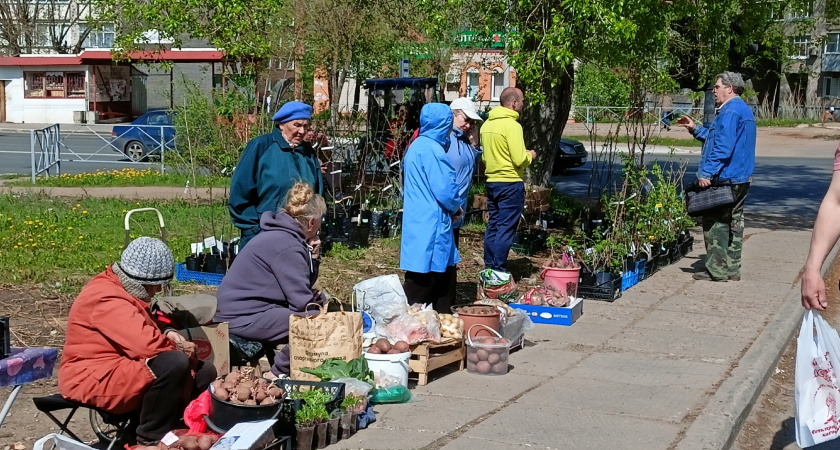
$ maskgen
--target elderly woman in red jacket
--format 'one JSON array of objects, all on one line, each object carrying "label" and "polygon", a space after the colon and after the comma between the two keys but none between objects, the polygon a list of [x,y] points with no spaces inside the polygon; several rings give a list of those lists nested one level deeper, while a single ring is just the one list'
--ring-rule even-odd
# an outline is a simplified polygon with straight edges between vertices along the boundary
[{"label": "elderly woman in red jacket", "polygon": [[58,375],[59,391],[65,398],[87,404],[115,414],[139,411],[139,420],[136,432],[138,444],[153,445],[169,431],[176,428],[185,406],[182,393],[191,388],[193,397],[206,389],[217,375],[214,367],[194,359],[195,346],[173,331],[163,334],[149,314],[148,303],[174,275],[174,259],[167,245],[157,239],[142,237],[131,242],[123,252],[120,260],[92,279],[82,290],[70,309],[64,349]]}]

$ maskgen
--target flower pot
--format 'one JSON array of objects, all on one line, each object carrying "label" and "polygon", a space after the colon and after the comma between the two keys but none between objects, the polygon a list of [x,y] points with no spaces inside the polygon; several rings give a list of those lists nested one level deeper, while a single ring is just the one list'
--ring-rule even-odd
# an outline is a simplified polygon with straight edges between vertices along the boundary
[{"label": "flower pot", "polygon": [[201,271],[202,266],[203,262],[203,254],[196,255],[187,257],[185,261],[185,265],[187,270],[197,272]]},{"label": "flower pot", "polygon": [[540,277],[544,282],[544,286],[560,293],[564,296],[576,294],[580,276],[580,268],[565,268],[543,267]]},{"label": "flower pot", "polygon": [[[489,332],[481,327],[472,328],[473,325],[478,324],[484,325],[497,332],[500,331],[500,312],[497,308],[487,305],[465,305],[461,306],[451,306],[452,313],[457,314],[464,322],[464,330],[469,330],[469,337],[474,338],[480,335],[492,336]],[[467,308],[474,310],[479,309],[482,314],[466,313]]]},{"label": "flower pot", "polygon": [[296,439],[295,441],[297,450],[310,450],[312,449],[314,433],[315,433],[315,426],[311,426],[307,427],[296,427]]},{"label": "flower pot", "polygon": [[350,438],[353,434],[355,427],[355,415],[349,412],[345,412],[339,419],[340,435],[340,439],[346,439]]},{"label": "flower pot", "polygon": [[595,286],[595,276],[586,266],[582,266],[580,270],[580,285],[585,286]]},{"label": "flower pot", "polygon": [[327,432],[328,422],[323,422],[319,423],[315,426],[315,431],[314,444],[317,449],[321,449],[325,448],[328,444],[327,439]]},{"label": "flower pot", "polygon": [[340,437],[340,417],[335,417],[330,419],[327,423],[327,437],[329,446],[338,442]]},{"label": "flower pot", "polygon": [[351,435],[354,435],[357,431],[357,427],[358,421],[357,421],[359,413],[353,412],[351,414],[351,422],[350,427]]}]

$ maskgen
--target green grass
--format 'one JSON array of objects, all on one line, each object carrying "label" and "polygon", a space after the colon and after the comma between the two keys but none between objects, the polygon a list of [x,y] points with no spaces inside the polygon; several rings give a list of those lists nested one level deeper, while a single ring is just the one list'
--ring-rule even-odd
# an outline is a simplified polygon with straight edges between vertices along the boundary
[{"label": "green grass", "polygon": [[[7,195],[0,195],[0,280],[15,283],[43,283],[48,286],[58,286],[65,292],[76,291],[94,275],[102,271],[109,264],[119,259],[125,241],[124,218],[127,211],[134,208],[157,207],[164,217],[167,233],[167,241],[177,261],[183,261],[190,251],[190,244],[212,235],[226,239],[234,234],[226,206],[220,202],[212,205],[181,201],[129,201],[118,199],[99,199],[93,198],[61,199],[39,195]],[[155,213],[144,212],[131,215],[130,232],[132,237],[147,236],[159,237],[159,229]]]},{"label": "green grass", "polygon": [[[47,187],[109,187],[140,186],[158,186],[185,187],[189,181],[189,186],[208,187],[225,187],[230,185],[230,179],[200,175],[193,176],[189,174],[175,173],[161,173],[155,169],[147,169],[139,170],[131,168],[127,168],[120,170],[98,170],[92,173],[85,173],[73,175],[63,174],[57,177],[42,177],[37,179],[37,185]],[[31,182],[28,178],[7,182],[7,186],[32,186]]]},{"label": "green grass", "polygon": [[[651,136],[646,143],[649,145],[656,145],[672,147],[702,147],[702,143],[694,138],[675,138]],[[584,143],[584,145],[589,144],[589,136],[564,136],[562,137],[566,138],[578,140]],[[630,141],[630,137],[626,136],[612,137],[616,143],[627,143]],[[607,137],[599,135],[595,138],[597,142],[603,142]]]},{"label": "green grass", "polygon": [[327,252],[326,256],[345,262],[356,261],[363,258],[368,248],[363,248],[351,249],[345,246],[341,243],[334,243],[329,252]]},{"label": "green grass", "polygon": [[801,124],[810,124],[819,123],[819,120],[809,119],[786,119],[777,118],[773,119],[757,119],[755,124],[759,127],[793,127],[797,126]]}]

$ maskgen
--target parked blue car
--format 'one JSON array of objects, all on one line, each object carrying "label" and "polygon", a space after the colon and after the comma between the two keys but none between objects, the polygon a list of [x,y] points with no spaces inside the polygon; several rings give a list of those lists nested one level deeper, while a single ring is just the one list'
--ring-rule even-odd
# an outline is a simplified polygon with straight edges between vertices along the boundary
[{"label": "parked blue car", "polygon": [[174,130],[171,110],[150,110],[136,119],[129,125],[114,125],[112,132],[112,148],[116,151],[124,154],[133,161],[144,161],[151,155],[159,154],[162,148],[169,150],[175,147]]}]

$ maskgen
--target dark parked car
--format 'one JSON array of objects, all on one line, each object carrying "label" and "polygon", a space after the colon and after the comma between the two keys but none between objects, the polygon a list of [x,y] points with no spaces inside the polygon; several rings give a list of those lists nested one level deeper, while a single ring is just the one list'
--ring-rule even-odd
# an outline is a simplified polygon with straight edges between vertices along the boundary
[{"label": "dark parked car", "polygon": [[149,155],[160,154],[162,144],[164,149],[173,149],[175,144],[174,138],[175,132],[172,119],[172,112],[168,110],[150,110],[136,119],[129,125],[114,125],[112,132],[112,143],[114,150],[124,154],[133,161],[139,161],[147,159]]},{"label": "dark parked car", "polygon": [[584,146],[580,141],[564,138],[559,141],[556,147],[556,154],[554,164],[552,171],[552,175],[558,175],[568,169],[579,167],[585,164],[588,154]]}]

